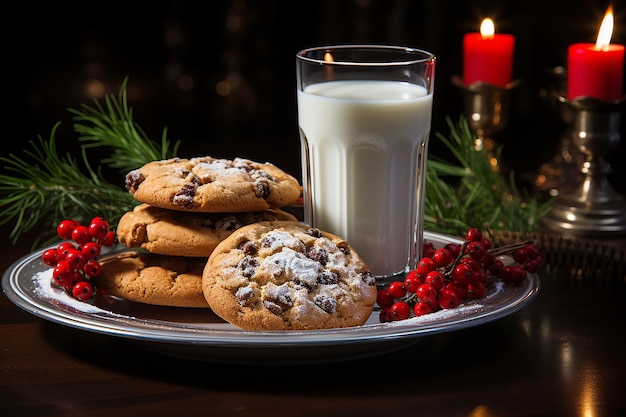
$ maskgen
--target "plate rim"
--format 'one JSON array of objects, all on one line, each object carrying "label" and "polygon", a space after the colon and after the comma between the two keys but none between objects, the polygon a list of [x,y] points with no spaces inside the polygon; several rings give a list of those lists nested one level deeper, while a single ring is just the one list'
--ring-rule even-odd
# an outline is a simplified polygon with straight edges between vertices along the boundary
[{"label": "plate rim", "polygon": [[[530,272],[524,286],[520,287],[520,294],[513,301],[494,310],[480,313],[471,313],[462,317],[422,324],[411,324],[411,320],[403,322],[367,324],[362,326],[336,329],[282,331],[249,331],[236,328],[217,330],[182,324],[175,327],[172,323],[161,320],[143,320],[117,313],[100,313],[78,312],[56,306],[48,299],[33,298],[22,292],[16,291],[16,281],[24,276],[20,275],[24,268],[41,260],[41,255],[46,247],[25,255],[12,263],[2,276],[2,289],[6,297],[19,307],[36,316],[59,324],[87,331],[141,341],[154,342],[169,344],[211,347],[233,347],[244,348],[267,347],[299,347],[334,346],[355,343],[387,343],[406,339],[410,341],[419,337],[482,325],[514,313],[529,304],[539,293],[541,286],[538,274]],[[424,231],[424,240],[442,243],[463,242],[458,237],[432,232]],[[130,248],[120,248],[116,253]],[[165,330],[159,330],[155,327],[165,327]]]}]

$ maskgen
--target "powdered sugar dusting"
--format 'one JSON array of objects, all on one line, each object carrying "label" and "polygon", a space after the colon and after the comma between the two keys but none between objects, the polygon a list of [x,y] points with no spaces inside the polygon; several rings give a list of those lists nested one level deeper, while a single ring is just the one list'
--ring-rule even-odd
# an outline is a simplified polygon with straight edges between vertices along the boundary
[{"label": "powdered sugar dusting", "polygon": [[34,275],[33,280],[36,285],[34,292],[43,299],[55,300],[75,310],[86,313],[103,313],[107,311],[87,302],[80,301],[72,297],[60,288],[53,285],[52,282],[52,268],[51,268]]},{"label": "powdered sugar dusting", "polygon": [[299,281],[306,283],[311,287],[315,286],[318,276],[321,271],[321,264],[307,258],[302,254],[286,247],[280,252],[278,252],[263,260],[262,265],[275,276],[285,271],[288,278],[298,277]]},{"label": "powdered sugar dusting", "polygon": [[384,324],[391,326],[407,326],[424,324],[436,322],[443,320],[453,319],[462,316],[478,313],[484,310],[484,305],[476,303],[461,305],[455,308],[438,310],[438,311],[420,316],[413,317],[409,319],[398,321],[393,321]]}]

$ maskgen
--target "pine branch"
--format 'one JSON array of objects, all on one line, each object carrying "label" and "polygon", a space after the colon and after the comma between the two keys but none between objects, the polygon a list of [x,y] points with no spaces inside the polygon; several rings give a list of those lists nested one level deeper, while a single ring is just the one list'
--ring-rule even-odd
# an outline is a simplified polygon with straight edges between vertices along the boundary
[{"label": "pine branch", "polygon": [[104,96],[105,106],[94,99],[94,106],[81,105],[81,110],[69,109],[74,115],[74,131],[80,135],[79,140],[85,148],[106,147],[111,148],[111,156],[103,159],[102,163],[110,167],[115,168],[124,173],[155,160],[168,159],[177,154],[180,140],[172,144],[167,138],[167,128],[163,132],[160,145],[150,140],[140,126],[133,121],[133,109],[128,105],[126,91],[127,79],[125,79],[120,89],[118,98],[112,95]]},{"label": "pine branch", "polygon": [[40,135],[37,142],[31,141],[32,150],[25,150],[24,154],[32,159],[32,163],[12,154],[7,157],[0,157],[0,162],[4,164],[7,174],[0,175],[0,226],[13,221],[14,225],[10,237],[14,243],[23,235],[30,231],[41,230],[34,239],[33,248],[42,242],[48,243],[55,238],[56,226],[61,219],[70,218],[86,223],[96,216],[104,216],[114,225],[125,211],[131,209],[137,204],[130,193],[103,180],[101,175],[90,167],[84,148],[81,155],[85,164],[86,175],[76,161],[68,154],[63,157],[59,156],[56,149],[55,134],[60,123],[56,123],[47,142]]},{"label": "pine branch", "polygon": [[429,157],[426,180],[424,228],[428,230],[456,235],[463,234],[471,227],[480,227],[495,230],[538,231],[540,220],[549,210],[551,201],[540,202],[530,196],[526,190],[519,191],[515,183],[514,172],[510,173],[508,180],[499,173],[493,170],[487,150],[474,150],[474,137],[467,122],[462,116],[456,125],[448,118],[447,122],[450,129],[449,137],[437,133],[437,138],[444,143],[456,160],[455,164],[434,156]]}]

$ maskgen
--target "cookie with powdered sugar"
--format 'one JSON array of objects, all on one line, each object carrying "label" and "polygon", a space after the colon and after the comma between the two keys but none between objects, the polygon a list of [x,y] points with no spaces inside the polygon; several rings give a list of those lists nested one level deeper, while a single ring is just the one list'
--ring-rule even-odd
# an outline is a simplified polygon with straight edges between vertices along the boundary
[{"label": "cookie with powdered sugar", "polygon": [[258,212],[213,213],[195,212],[182,212],[168,209],[164,209],[146,204],[141,204],[121,217],[116,228],[117,237],[119,242],[130,248],[141,248],[150,252],[164,255],[202,257],[208,258],[217,245],[234,231],[245,225],[257,222],[274,220],[289,221],[298,221],[295,216],[285,211],[278,209],[270,209]]},{"label": "cookie with powdered sugar", "polygon": [[345,240],[333,234],[295,222],[270,221],[247,225],[235,231],[215,248],[204,268],[202,282],[204,295],[211,309],[220,317],[238,327],[248,330],[307,330],[351,327],[364,324],[372,313],[377,295],[375,279],[362,259]]},{"label": "cookie with powdered sugar", "polygon": [[262,211],[272,208],[281,208],[294,203],[301,195],[301,187],[297,179],[269,162],[261,163],[237,157],[233,160],[221,159],[206,156],[187,159],[175,158],[150,162],[126,174],[125,179],[126,189],[140,202],[167,209],[197,212],[243,212]]}]

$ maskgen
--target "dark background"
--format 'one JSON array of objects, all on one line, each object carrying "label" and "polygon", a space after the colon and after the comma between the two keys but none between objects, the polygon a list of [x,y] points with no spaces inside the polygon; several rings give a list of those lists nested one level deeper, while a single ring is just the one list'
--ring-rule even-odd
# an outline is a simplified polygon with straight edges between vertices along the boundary
[{"label": "dark background", "polygon": [[[450,82],[453,75],[461,75],[462,34],[476,31],[485,16],[495,20],[496,32],[516,35],[514,77],[523,83],[512,92],[511,123],[498,139],[504,146],[505,162],[522,175],[531,178],[538,167],[552,156],[565,125],[541,93],[554,82],[550,72],[556,66],[566,65],[566,49],[573,42],[594,42],[609,1],[561,1],[346,0],[290,1],[267,0],[167,1],[138,2],[113,0],[106,2],[14,2],[4,8],[3,65],[8,96],[4,96],[2,152],[21,153],[37,135],[48,137],[55,122],[62,122],[57,138],[61,152],[78,150],[77,136],[72,130],[69,109],[91,102],[90,89],[117,95],[124,77],[129,77],[128,94],[136,122],[155,140],[160,140],[163,128],[168,128],[168,138],[182,141],[179,156],[207,155],[229,158],[241,156],[260,161],[270,161],[300,178],[300,160],[295,97],[295,53],[309,46],[339,43],[384,43],[414,46],[431,51],[438,57],[430,153],[447,154],[433,133],[448,134],[447,117],[457,121],[462,110],[462,92]],[[608,158],[614,169],[608,180],[622,193],[626,192],[625,139]],[[615,25],[612,43],[626,43],[626,1],[613,1]],[[215,87],[226,80],[232,88],[227,96],[218,94]]]}]

